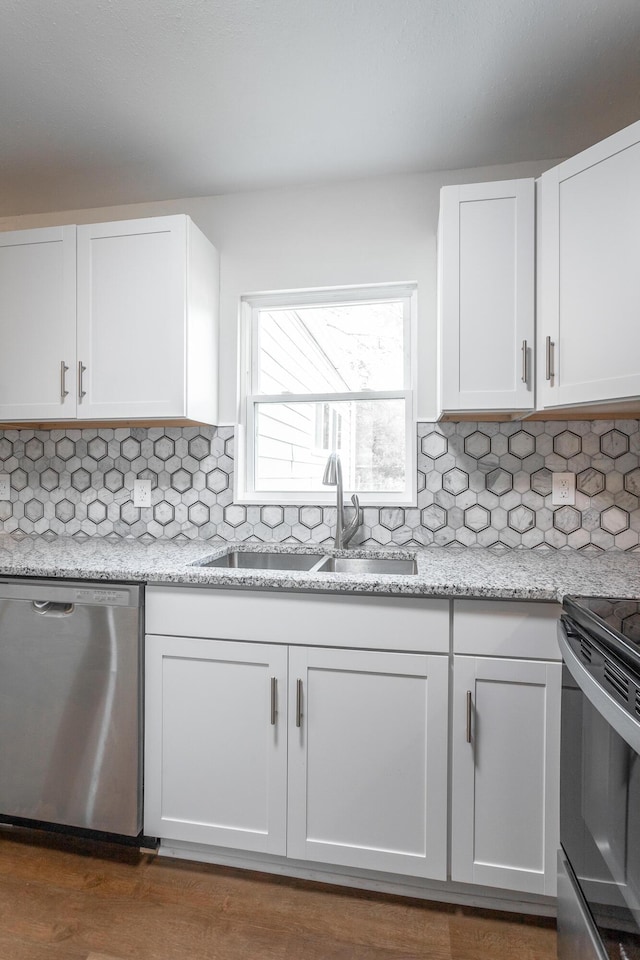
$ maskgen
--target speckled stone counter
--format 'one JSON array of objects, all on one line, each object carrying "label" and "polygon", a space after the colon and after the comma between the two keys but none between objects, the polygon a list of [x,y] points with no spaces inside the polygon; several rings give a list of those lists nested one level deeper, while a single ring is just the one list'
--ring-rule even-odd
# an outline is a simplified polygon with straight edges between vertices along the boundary
[{"label": "speckled stone counter", "polygon": [[[238,545],[195,541],[183,545],[163,540],[145,546],[138,541],[90,539],[83,542],[68,538],[26,538],[18,541],[8,534],[0,534],[0,576],[57,578],[220,586],[224,587],[458,597],[560,601],[567,594],[640,598],[640,553],[608,553],[595,557],[567,551],[502,550],[458,547],[405,548],[390,550],[349,550],[349,556],[381,556],[416,557],[418,575],[338,574],[215,568],[197,565]],[[292,547],[243,543],[243,549],[291,552]],[[294,552],[315,553],[336,551],[301,547]]]}]

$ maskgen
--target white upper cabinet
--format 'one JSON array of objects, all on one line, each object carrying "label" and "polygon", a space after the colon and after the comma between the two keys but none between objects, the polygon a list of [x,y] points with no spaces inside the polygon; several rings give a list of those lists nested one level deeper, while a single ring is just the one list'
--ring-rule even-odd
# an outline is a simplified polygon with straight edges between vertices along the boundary
[{"label": "white upper cabinet", "polygon": [[541,178],[540,245],[539,381],[538,400],[540,408],[621,400],[640,396],[640,283],[638,279],[638,254],[640,250],[640,121],[545,173]]},{"label": "white upper cabinet", "polygon": [[76,416],[75,351],[76,268],[76,229],[73,225],[0,234],[0,329],[2,336],[0,355],[0,419],[5,421],[29,419],[61,419]]},{"label": "white upper cabinet", "polygon": [[470,412],[531,410],[534,406],[534,283],[535,257],[535,183],[533,178],[509,181],[444,187],[441,191],[438,252],[439,270],[439,401],[441,414]]},{"label": "white upper cabinet", "polygon": [[79,226],[77,229],[78,281],[77,327],[78,417],[82,419],[179,418],[215,422],[217,387],[216,327],[218,262],[214,248],[186,215]]},{"label": "white upper cabinet", "polygon": [[3,334],[3,350],[0,359],[0,419],[5,421],[170,419],[215,423],[217,419],[218,257],[215,249],[186,215],[0,234],[0,328]]}]

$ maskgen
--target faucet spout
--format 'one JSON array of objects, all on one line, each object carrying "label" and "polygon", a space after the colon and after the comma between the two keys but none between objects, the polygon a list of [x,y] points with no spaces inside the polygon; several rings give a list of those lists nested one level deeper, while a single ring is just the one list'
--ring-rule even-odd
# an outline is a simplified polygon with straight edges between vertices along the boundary
[{"label": "faucet spout", "polygon": [[342,469],[339,454],[331,453],[325,466],[324,476],[322,481],[324,485],[336,486],[336,503],[337,507],[336,520],[336,530],[334,544],[337,549],[341,548],[343,544],[344,516],[343,489]]},{"label": "faucet spout", "polygon": [[353,495],[351,499],[355,509],[355,513],[349,524],[345,526],[344,498],[341,461],[338,454],[332,453],[327,460],[322,481],[324,485],[336,486],[336,530],[334,542],[335,548],[342,549],[346,547],[363,522],[363,516],[357,495]]}]

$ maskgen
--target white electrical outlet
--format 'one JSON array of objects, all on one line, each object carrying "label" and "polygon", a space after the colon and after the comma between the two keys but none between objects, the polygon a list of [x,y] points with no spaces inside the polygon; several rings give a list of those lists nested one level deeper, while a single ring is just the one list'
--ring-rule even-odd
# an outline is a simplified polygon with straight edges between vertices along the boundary
[{"label": "white electrical outlet", "polygon": [[143,508],[151,507],[151,479],[134,479],[133,505],[134,507]]},{"label": "white electrical outlet", "polygon": [[10,500],[10,493],[11,489],[10,482],[10,474],[0,474],[0,501],[5,501]]},{"label": "white electrical outlet", "polygon": [[576,476],[574,473],[552,473],[552,505],[575,505]]}]

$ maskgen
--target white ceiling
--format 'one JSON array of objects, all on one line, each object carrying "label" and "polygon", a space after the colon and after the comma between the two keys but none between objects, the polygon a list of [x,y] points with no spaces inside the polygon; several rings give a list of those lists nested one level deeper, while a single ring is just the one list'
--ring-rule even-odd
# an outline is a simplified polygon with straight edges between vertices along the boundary
[{"label": "white ceiling", "polygon": [[395,173],[459,168],[570,155],[640,117],[640,0],[0,0],[0,215],[207,195],[279,185]]}]

